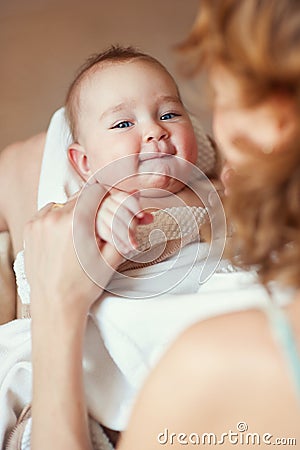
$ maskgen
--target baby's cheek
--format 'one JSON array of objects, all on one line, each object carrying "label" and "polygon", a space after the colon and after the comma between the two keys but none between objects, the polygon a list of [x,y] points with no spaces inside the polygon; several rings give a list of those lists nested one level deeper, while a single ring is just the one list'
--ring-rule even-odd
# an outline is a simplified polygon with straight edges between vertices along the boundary
[{"label": "baby's cheek", "polygon": [[176,148],[177,148],[177,156],[178,156],[194,164],[196,162],[198,154],[198,151],[196,138],[193,131],[191,132],[183,132],[174,143]]},{"label": "baby's cheek", "polygon": [[186,145],[186,155],[185,159],[190,162],[194,164],[196,163],[198,156],[198,147],[197,142],[195,137],[193,135],[188,141]]}]

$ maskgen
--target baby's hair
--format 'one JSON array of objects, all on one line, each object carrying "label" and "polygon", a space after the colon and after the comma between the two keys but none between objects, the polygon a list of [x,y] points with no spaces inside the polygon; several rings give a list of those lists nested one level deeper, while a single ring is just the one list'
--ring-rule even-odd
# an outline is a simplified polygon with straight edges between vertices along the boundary
[{"label": "baby's hair", "polygon": [[143,60],[158,66],[166,72],[173,80],[173,78],[167,70],[158,60],[151,56],[138,50],[131,46],[124,47],[119,45],[113,45],[102,52],[90,56],[84,64],[80,68],[74,80],[70,86],[67,93],[65,105],[66,113],[66,117],[69,124],[74,143],[78,140],[78,131],[77,126],[78,116],[80,109],[80,87],[82,86],[82,82],[87,79],[88,76],[96,72],[101,64],[106,63],[116,63],[129,62],[133,60]]}]

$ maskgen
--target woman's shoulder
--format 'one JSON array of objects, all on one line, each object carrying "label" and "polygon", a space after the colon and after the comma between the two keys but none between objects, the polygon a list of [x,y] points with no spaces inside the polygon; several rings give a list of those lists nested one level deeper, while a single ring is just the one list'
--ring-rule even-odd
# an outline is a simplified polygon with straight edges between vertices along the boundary
[{"label": "woman's shoulder", "polygon": [[[269,425],[270,429],[277,430],[281,429],[283,421],[291,432],[298,429],[295,424],[299,423],[300,415],[299,401],[293,384],[289,367],[283,355],[282,348],[275,338],[266,315],[263,311],[254,309],[222,315],[197,323],[183,333],[174,345],[172,351],[174,360],[180,361],[180,366],[185,368],[181,375],[185,376],[190,390],[196,392],[199,397],[199,403],[207,405],[212,415],[217,409],[221,424],[224,418],[230,422],[246,419],[258,429],[262,424]],[[200,423],[207,423],[207,408]],[[270,404],[274,405],[270,413]],[[212,424],[217,422],[214,417]]]},{"label": "woman's shoulder", "polygon": [[[220,342],[230,350],[231,346],[227,345],[234,342],[237,347],[235,350],[238,350],[240,344],[240,340],[236,341],[236,337],[247,338],[251,337],[249,344],[260,340],[261,337],[257,334],[258,329],[262,332],[268,322],[266,314],[262,310],[255,308],[251,309],[235,311],[214,316],[196,323],[184,331],[184,332],[179,339],[178,342],[190,344],[192,349],[195,345],[199,352],[203,345],[206,349],[208,345],[214,347],[219,346]],[[202,337],[209,338],[211,334],[215,338],[204,343]],[[257,332],[253,333],[253,328],[254,324]]]},{"label": "woman's shoulder", "polygon": [[0,231],[8,230],[12,233],[12,229],[18,228],[17,223],[25,221],[33,214],[36,208],[36,199],[39,176],[45,140],[45,133],[41,133],[26,140],[13,143],[1,151],[0,156]]},{"label": "woman's shoulder", "polygon": [[[167,351],[146,382],[136,405],[127,431],[121,449],[134,448],[134,443],[143,442],[145,449],[159,448],[153,444],[153,436],[157,436],[169,448],[179,448],[178,441],[195,443],[197,439],[221,439],[225,439],[225,445],[231,432],[243,435],[245,431],[259,435],[261,439],[266,432],[270,434],[272,442],[278,437],[293,437],[300,440],[299,419],[299,408],[291,382],[280,352],[272,338],[266,316],[260,311],[250,310],[216,317],[197,323],[185,331]],[[244,448],[237,444],[235,448]]]},{"label": "woman's shoulder", "polygon": [[[198,364],[197,369],[201,372],[217,369],[222,369],[223,375],[227,374],[233,377],[235,371],[241,370],[242,373],[238,373],[239,377],[247,377],[252,372],[252,376],[263,371],[274,369],[275,364],[278,368],[280,356],[280,348],[274,338],[267,315],[262,310],[256,309],[248,309],[250,310],[238,311],[219,315],[197,323],[186,330],[179,338],[175,344],[177,351],[182,353],[187,360],[197,360]],[[209,355],[204,368],[200,361]]]},{"label": "woman's shoulder", "polygon": [[[202,379],[206,374],[208,377],[207,382],[213,381],[212,373],[220,373],[221,369],[223,378],[228,377],[230,381],[237,371],[241,369],[244,373],[243,376],[247,376],[250,370],[259,370],[262,364],[266,366],[269,358],[275,356],[275,350],[273,341],[268,326],[268,322],[265,314],[258,310],[251,310],[234,312],[213,317],[196,323],[185,331],[177,340],[174,344],[173,350],[175,359],[176,354],[185,360],[185,366],[192,365],[194,373],[198,372]],[[243,370],[248,368],[247,373]]]},{"label": "woman's shoulder", "polygon": [[41,133],[25,140],[15,142],[9,145],[0,152],[0,165],[1,179],[1,183],[12,184],[16,184],[23,180],[26,177],[38,174],[40,166],[45,142],[46,133]]},{"label": "woman's shoulder", "polygon": [[1,161],[8,162],[8,161],[12,162],[17,163],[17,159],[21,158],[23,163],[29,156],[29,161],[31,161],[38,158],[42,156],[46,136],[46,132],[42,132],[31,137],[23,140],[14,142],[3,149],[0,154],[1,156]]}]

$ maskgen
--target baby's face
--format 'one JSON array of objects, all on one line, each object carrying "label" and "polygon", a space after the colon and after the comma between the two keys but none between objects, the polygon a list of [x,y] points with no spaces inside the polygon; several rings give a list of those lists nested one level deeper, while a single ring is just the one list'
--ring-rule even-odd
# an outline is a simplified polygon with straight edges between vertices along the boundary
[{"label": "baby's face", "polygon": [[[182,183],[170,176],[176,177],[176,165],[170,155],[175,155],[195,164],[197,157],[197,145],[193,129],[188,115],[181,102],[176,85],[168,73],[158,66],[150,62],[141,60],[135,60],[130,62],[114,63],[105,63],[95,73],[90,75],[82,86],[80,94],[80,114],[78,120],[78,126],[79,144],[84,148],[91,174],[123,156],[133,155],[130,160],[134,167],[132,172],[140,175],[129,182],[124,189],[158,188],[177,193],[182,187]],[[126,176],[125,171],[122,175]]]}]

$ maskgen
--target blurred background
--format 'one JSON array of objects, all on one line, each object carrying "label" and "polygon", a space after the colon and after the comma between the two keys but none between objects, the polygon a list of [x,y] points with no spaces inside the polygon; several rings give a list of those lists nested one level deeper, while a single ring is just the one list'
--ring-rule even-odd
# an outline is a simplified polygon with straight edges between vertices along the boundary
[{"label": "blurred background", "polygon": [[0,0],[0,57],[1,61],[0,82],[0,150],[6,145],[16,140],[23,139],[46,129],[52,113],[63,104],[67,89],[78,68],[88,56],[105,48],[111,44],[118,43],[125,45],[133,45],[159,59],[175,76],[188,107],[198,114],[206,127],[208,120],[199,99],[194,93],[194,82],[181,79],[177,74],[174,54],[172,47],[186,36],[193,22],[198,8],[199,0],[128,0],[124,2],[118,0]]}]

